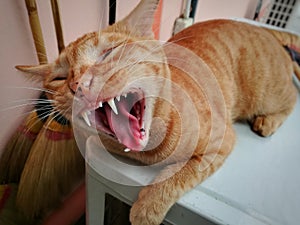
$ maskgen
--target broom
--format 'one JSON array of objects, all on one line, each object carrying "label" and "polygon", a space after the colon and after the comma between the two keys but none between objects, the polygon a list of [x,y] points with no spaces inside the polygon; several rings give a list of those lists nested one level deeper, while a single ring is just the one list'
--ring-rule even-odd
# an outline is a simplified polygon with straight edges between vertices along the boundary
[{"label": "broom", "polygon": [[[72,127],[69,121],[60,115],[54,114],[48,118],[38,134],[32,146],[21,176],[16,202],[17,206],[30,218],[42,216],[52,209],[57,206],[64,195],[70,192],[75,184],[84,177],[84,161],[77,147],[73,136]],[[44,49],[42,34],[39,22],[35,0],[25,0],[29,16],[30,23],[35,44],[40,64],[47,62],[45,47]],[[53,13],[58,42],[59,52],[64,48],[62,32],[59,13],[58,4],[56,0],[51,0],[52,11]]]},{"label": "broom", "polygon": [[[20,174],[24,166],[27,157],[31,147],[36,137],[42,126],[42,122],[38,115],[40,109],[35,109],[26,119],[16,132],[11,138],[4,150],[4,153],[2,153],[0,161],[0,184],[6,183],[17,182],[19,181]],[[44,42],[38,14],[37,6],[35,0],[25,0],[25,2],[28,14],[33,37],[38,57],[40,64],[47,63],[46,51],[44,46]]]},{"label": "broom", "polygon": [[33,143],[47,118],[47,111],[51,111],[52,107],[48,101],[46,96],[43,92],[36,104],[34,109],[20,126],[10,139],[5,147],[0,159],[0,183],[3,184],[14,183],[18,183],[23,169],[29,153]]},{"label": "broom", "polygon": [[76,185],[84,178],[84,172],[85,162],[80,152],[77,147],[73,134],[72,127],[69,121],[59,114],[54,114],[48,118],[38,135],[32,147],[21,176],[16,202],[17,207],[29,218],[36,218],[43,217],[50,211],[57,207],[61,202],[63,197],[71,192]]}]

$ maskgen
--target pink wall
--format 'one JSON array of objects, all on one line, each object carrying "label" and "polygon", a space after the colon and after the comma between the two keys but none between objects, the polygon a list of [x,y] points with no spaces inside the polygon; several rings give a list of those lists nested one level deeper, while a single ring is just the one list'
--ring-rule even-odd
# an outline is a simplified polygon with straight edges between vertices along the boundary
[{"label": "pink wall", "polygon": [[[248,18],[252,18],[257,4],[258,0],[199,0],[195,20],[195,22],[198,22],[210,19],[221,18],[243,17]],[[164,0],[163,10],[162,27],[160,35],[162,40],[167,40],[172,32],[173,24],[175,19],[180,15],[183,10],[183,1],[175,0]]]},{"label": "pink wall", "polygon": [[[24,102],[17,103],[13,101],[16,101],[33,98],[37,95],[37,91],[29,91],[26,87],[37,87],[41,85],[39,84],[27,81],[24,74],[17,72],[14,66],[20,64],[36,64],[38,63],[31,33],[28,21],[28,18],[24,0],[17,1],[0,1],[0,38],[1,40],[0,61],[1,74],[0,79],[0,120],[1,127],[0,134],[0,151],[7,139],[15,129],[25,115],[28,110],[23,107],[11,107],[17,105],[24,104]],[[77,0],[60,0],[60,6],[62,17],[62,22],[66,44],[87,32],[97,30],[101,25],[108,23],[105,14],[102,20],[101,12],[106,8],[105,1],[93,0],[87,0],[83,1]],[[58,53],[56,43],[51,11],[50,1],[38,1],[38,8],[42,27],[45,40],[45,44],[49,61],[55,60]]]},{"label": "pink wall", "polygon": [[253,17],[258,0],[221,0],[223,1],[217,0],[199,0],[196,17],[196,21],[209,20],[207,19],[221,18],[242,17],[251,18]]},{"label": "pink wall", "polygon": [[[32,98],[37,95],[37,91],[30,91],[24,87],[37,87],[41,85],[39,84],[28,82],[23,74],[15,70],[14,66],[20,64],[38,64],[29,25],[24,1],[0,1],[0,37],[1,41],[0,62],[1,69],[0,84],[0,121],[1,125],[0,138],[0,150],[2,149],[5,142],[25,115],[27,110],[23,107],[11,108],[8,107],[18,104],[13,101],[22,100]],[[97,30],[102,26],[107,25],[107,1],[93,0],[60,0],[60,5],[64,35],[66,44],[87,32]],[[196,19],[197,21],[220,17],[247,17],[253,13],[257,0],[199,0],[198,12]],[[55,39],[54,26],[52,20],[50,1],[41,1],[37,1],[43,31],[45,39],[45,44],[49,61],[54,60],[58,54]],[[182,0],[164,0],[160,35],[162,40],[167,40],[171,34],[174,21],[180,14],[182,6]],[[137,4],[139,0],[118,0],[117,5],[118,19],[123,17]]]},{"label": "pink wall", "polygon": [[[257,4],[258,0],[221,0],[199,0],[198,3],[197,11],[195,20],[196,22],[210,19],[219,18],[244,17],[248,18],[252,18]],[[161,25],[160,39],[165,41],[169,38],[172,33],[174,21],[178,18],[182,11],[184,1],[180,0],[163,0],[163,11]],[[117,18],[120,19],[127,15],[127,14],[140,0],[129,0],[131,1],[117,0]]]}]

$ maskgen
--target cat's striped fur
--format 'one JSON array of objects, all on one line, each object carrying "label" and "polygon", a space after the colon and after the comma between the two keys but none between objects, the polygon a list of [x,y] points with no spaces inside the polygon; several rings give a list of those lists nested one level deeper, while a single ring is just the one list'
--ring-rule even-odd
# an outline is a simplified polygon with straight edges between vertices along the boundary
[{"label": "cat's striped fur", "polygon": [[[18,69],[39,76],[43,80],[45,89],[55,90],[55,94],[47,94],[49,99],[55,99],[55,106],[66,117],[71,120],[71,108],[76,91],[78,100],[85,100],[84,110],[94,110],[101,104],[105,104],[116,97],[123,99],[126,94],[136,92],[139,98],[143,98],[143,94],[150,93],[156,96],[169,95],[170,87],[168,82],[159,82],[156,87],[136,84],[127,88],[128,84],[138,79],[148,78],[154,75],[168,79],[187,93],[193,103],[198,116],[198,121],[185,121],[190,133],[199,130],[199,138],[192,135],[185,135],[184,146],[177,155],[168,161],[169,165],[162,171],[158,179],[167,174],[174,173],[171,177],[143,188],[131,210],[130,219],[133,225],[157,225],[161,223],[170,207],[185,193],[200,183],[222,165],[224,161],[233,148],[235,141],[235,133],[231,125],[235,120],[244,119],[251,121],[252,129],[260,135],[269,136],[277,129],[293,109],[297,96],[297,91],[292,82],[293,62],[281,44],[296,44],[299,49],[299,37],[294,36],[293,43],[282,43],[266,29],[230,20],[214,20],[196,24],[172,37],[169,41],[190,50],[202,59],[213,73],[216,79],[224,101],[225,113],[212,112],[205,93],[191,77],[180,69],[165,64],[165,53],[156,42],[147,42],[151,37],[151,26],[153,14],[158,0],[143,0],[127,18],[99,32],[87,34],[69,45],[54,63],[35,67],[19,66]],[[172,154],[181,140],[181,116],[170,104],[160,99],[148,98],[139,106],[146,106],[143,126],[137,118],[136,126],[139,125],[142,142],[133,143],[132,137],[120,137],[119,131],[112,132],[115,139],[103,135],[104,144],[111,151],[122,154],[147,164],[152,164],[167,158]],[[161,129],[151,125],[152,117],[160,117],[166,125],[166,135],[163,141],[155,148],[149,151],[141,151],[153,139],[159,139]],[[210,123],[214,113],[222,117],[217,127]],[[211,127],[224,130],[223,135],[211,136]],[[185,157],[186,151],[193,151],[188,161],[181,162]],[[178,106],[188,111],[190,107],[183,101]],[[221,144],[208,146],[209,142],[216,143],[222,139]],[[123,148],[130,148],[135,151],[124,153]],[[153,60],[142,60],[147,54]],[[213,160],[207,161],[206,156],[213,156]],[[284,40],[292,35],[284,34]],[[191,147],[196,139],[196,148]],[[180,52],[174,54],[180,58]],[[110,109],[110,115],[114,115]],[[136,90],[141,88],[142,92]]]}]

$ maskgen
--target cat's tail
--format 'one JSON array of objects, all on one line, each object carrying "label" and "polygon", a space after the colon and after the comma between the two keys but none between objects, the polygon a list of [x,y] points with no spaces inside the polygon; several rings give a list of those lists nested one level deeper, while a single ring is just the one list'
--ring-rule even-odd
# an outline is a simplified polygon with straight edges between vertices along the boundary
[{"label": "cat's tail", "polygon": [[300,79],[300,36],[294,33],[292,33],[285,31],[270,29],[267,28],[267,29],[285,48],[289,53],[293,62],[293,66],[294,72],[298,79],[299,81]]}]

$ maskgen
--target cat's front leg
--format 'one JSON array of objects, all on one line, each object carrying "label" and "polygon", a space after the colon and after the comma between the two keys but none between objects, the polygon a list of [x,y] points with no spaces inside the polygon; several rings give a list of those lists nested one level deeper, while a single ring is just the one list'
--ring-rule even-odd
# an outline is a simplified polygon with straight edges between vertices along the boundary
[{"label": "cat's front leg", "polygon": [[[175,202],[186,192],[190,190],[203,181],[207,176],[213,172],[212,169],[214,168],[209,168],[204,171],[200,172],[199,169],[199,158],[192,158],[180,171],[176,173],[171,177],[162,182],[153,184],[143,188],[140,192],[137,201],[133,205],[131,209],[130,216],[130,220],[133,225],[158,225],[162,222],[168,211]],[[178,165],[170,166],[160,174],[160,180],[164,175],[168,176]]]},{"label": "cat's front leg", "polygon": [[227,128],[227,131],[225,135],[224,140],[220,149],[208,151],[205,155],[196,155],[192,156],[187,163],[183,164],[178,163],[167,167],[162,171],[156,181],[159,181],[143,188],[140,192],[137,200],[132,206],[130,214],[130,220],[133,225],[159,225],[165,217],[168,211],[184,193],[190,190],[199,184],[220,167],[233,148],[233,145],[235,141],[235,135],[232,128]]},{"label": "cat's front leg", "polygon": [[169,176],[169,172],[170,173],[177,168],[176,167],[181,165],[173,165],[166,168],[160,175],[156,180],[162,180],[161,182],[152,184],[143,188],[140,192],[138,196],[138,200],[134,203],[131,209],[130,216],[130,220],[133,225],[156,225],[160,224],[163,220],[167,212],[180,196],[184,194],[183,188],[178,188],[178,186],[182,186],[181,181],[175,179],[179,179],[178,175],[168,178],[164,180],[164,176]]},{"label": "cat's front leg", "polygon": [[[130,218],[132,225],[158,225],[162,222],[168,211],[175,202],[186,192],[190,190],[200,183],[216,169],[214,165],[204,171],[200,172],[199,169],[199,162],[197,158],[192,158],[181,170],[171,177],[162,182],[153,184],[143,188],[140,192],[137,201],[133,205],[131,209]],[[168,174],[173,171],[173,167],[178,167],[175,165],[167,168],[162,174],[160,178]],[[220,161],[219,158],[215,160]],[[217,163],[221,165],[221,162]]]}]

